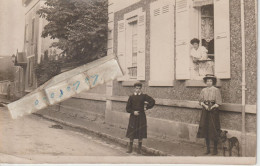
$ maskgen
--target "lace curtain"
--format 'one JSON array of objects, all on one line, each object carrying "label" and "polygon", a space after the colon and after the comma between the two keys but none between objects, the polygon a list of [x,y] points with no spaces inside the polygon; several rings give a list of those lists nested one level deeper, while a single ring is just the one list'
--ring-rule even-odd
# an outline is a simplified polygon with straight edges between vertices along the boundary
[{"label": "lace curtain", "polygon": [[201,9],[201,38],[207,40],[205,41],[210,42],[213,38],[214,40],[214,20],[213,5],[205,5],[207,6],[202,6]]}]

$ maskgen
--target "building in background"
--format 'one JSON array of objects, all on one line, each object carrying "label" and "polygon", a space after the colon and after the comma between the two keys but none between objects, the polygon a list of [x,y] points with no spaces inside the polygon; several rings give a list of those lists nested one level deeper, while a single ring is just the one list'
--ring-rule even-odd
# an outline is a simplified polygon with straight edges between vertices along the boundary
[{"label": "building in background", "polygon": [[18,98],[16,97],[21,97],[22,93],[21,94],[22,88],[22,77],[21,77],[23,73],[22,68],[19,66],[14,66],[15,55],[12,56],[0,56],[0,98],[2,98],[4,97],[10,100],[14,100]]},{"label": "building in background", "polygon": [[35,65],[43,60],[44,56],[48,56],[48,57],[52,58],[58,54],[60,51],[49,47],[54,40],[48,38],[42,38],[41,35],[44,27],[48,22],[44,19],[39,17],[37,11],[42,7],[43,7],[46,0],[23,0],[22,3],[25,8],[25,20],[24,41],[24,45],[23,50],[19,50],[16,55],[17,59],[16,65],[21,66],[23,73],[20,77],[22,77],[22,83],[23,91],[26,93],[30,92],[37,87],[37,83],[35,73]]}]

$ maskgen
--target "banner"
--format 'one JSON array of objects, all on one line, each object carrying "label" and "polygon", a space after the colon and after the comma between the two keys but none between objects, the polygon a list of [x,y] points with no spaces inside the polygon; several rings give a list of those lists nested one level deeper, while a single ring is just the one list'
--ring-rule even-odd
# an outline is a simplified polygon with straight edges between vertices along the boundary
[{"label": "banner", "polygon": [[70,98],[75,95],[83,91],[88,90],[97,86],[113,80],[123,75],[120,67],[117,60],[115,56],[106,56],[106,57],[99,59],[95,61],[66,72],[60,74],[54,77],[32,92],[20,99],[7,105],[13,119],[15,119],[24,115],[32,113],[47,107],[47,106],[56,104]]}]

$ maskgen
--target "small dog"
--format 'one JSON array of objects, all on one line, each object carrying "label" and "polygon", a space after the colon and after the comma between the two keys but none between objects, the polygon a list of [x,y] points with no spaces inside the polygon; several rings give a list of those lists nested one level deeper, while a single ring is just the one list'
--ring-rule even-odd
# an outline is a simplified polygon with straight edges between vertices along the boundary
[{"label": "small dog", "polygon": [[227,138],[227,135],[228,131],[222,131],[221,129],[220,134],[220,140],[222,144],[223,156],[225,156],[225,151],[228,150],[229,152],[229,156],[232,156],[232,151],[233,147],[237,147],[236,148],[238,155],[239,156],[240,156],[239,149],[239,142],[237,138],[235,137]]}]

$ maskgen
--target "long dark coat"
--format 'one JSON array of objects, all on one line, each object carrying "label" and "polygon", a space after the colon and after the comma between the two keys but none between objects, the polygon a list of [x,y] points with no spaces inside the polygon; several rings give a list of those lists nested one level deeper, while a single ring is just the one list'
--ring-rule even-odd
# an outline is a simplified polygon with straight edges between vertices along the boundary
[{"label": "long dark coat", "polygon": [[[202,111],[199,126],[198,132],[197,134],[197,138],[208,138],[212,140],[217,140],[218,138],[221,126],[220,125],[219,110],[218,108],[214,108],[210,111],[206,110],[203,106]],[[200,96],[200,102],[204,102],[208,101],[215,102],[212,104],[207,105],[210,107],[215,103],[219,105],[223,104],[222,103],[222,100],[220,92],[218,88],[214,87],[209,87],[211,88],[204,88],[201,93]]]},{"label": "long dark coat", "polygon": [[[138,139],[147,138],[147,124],[146,115],[144,110],[145,102],[147,102],[147,106],[146,107],[147,109],[151,109],[155,104],[155,100],[151,97],[145,94],[141,94],[139,95],[131,95],[128,100],[126,108],[126,111],[131,114],[130,115],[128,127],[126,135],[127,138],[134,139]],[[139,115],[138,116],[134,115],[134,111],[139,111]]]}]

